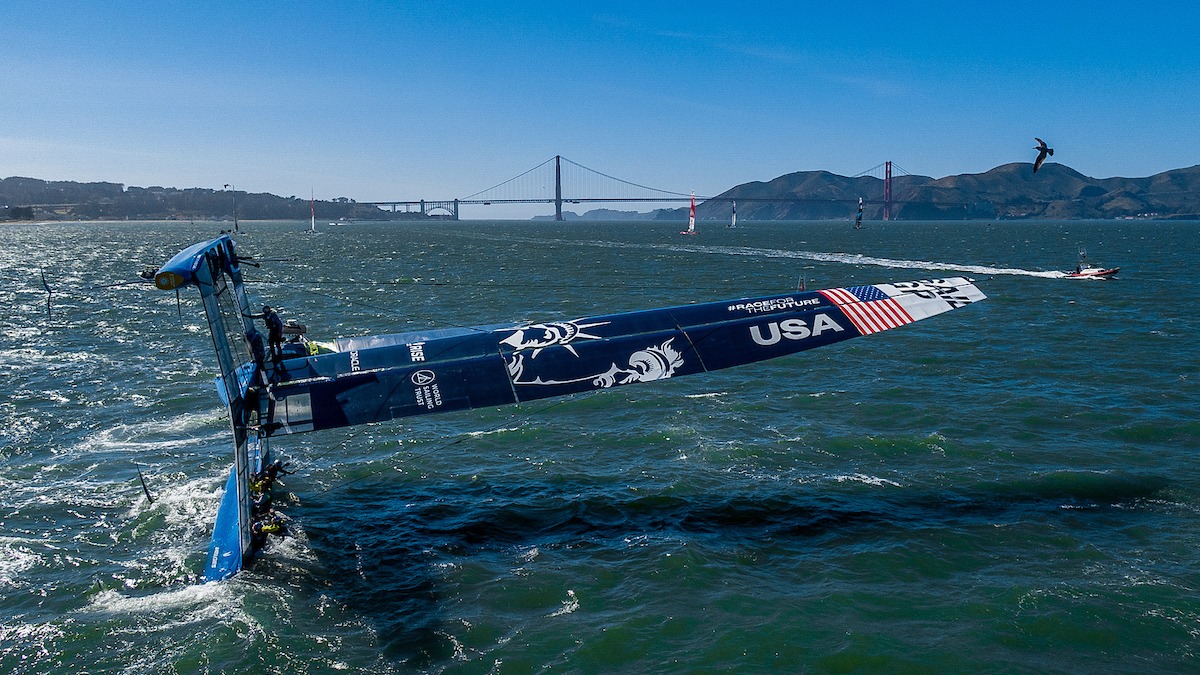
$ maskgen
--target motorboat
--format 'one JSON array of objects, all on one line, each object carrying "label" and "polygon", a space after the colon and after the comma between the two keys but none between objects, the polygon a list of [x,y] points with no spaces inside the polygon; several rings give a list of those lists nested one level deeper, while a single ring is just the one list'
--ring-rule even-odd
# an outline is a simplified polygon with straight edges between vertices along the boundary
[{"label": "motorboat", "polygon": [[1068,271],[1064,273],[1066,278],[1089,279],[1105,279],[1112,278],[1120,271],[1120,267],[1107,268],[1097,267],[1085,263],[1081,263],[1072,271]]}]

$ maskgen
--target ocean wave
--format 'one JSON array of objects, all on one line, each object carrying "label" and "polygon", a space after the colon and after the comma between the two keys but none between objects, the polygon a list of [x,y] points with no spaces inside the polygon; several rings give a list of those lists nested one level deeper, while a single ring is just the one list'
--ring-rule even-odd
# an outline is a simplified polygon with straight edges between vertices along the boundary
[{"label": "ocean wave", "polygon": [[224,409],[215,409],[204,413],[184,413],[165,419],[121,424],[93,433],[79,443],[65,450],[68,454],[85,452],[104,451],[136,452],[141,453],[185,447],[209,442],[208,438],[195,432],[212,426],[225,415]]},{"label": "ocean wave", "polygon": [[834,475],[829,478],[836,483],[857,482],[876,487],[881,487],[885,486],[894,487],[902,487],[900,483],[892,480],[861,473],[842,475]]},{"label": "ocean wave", "polygon": [[128,595],[113,589],[101,591],[91,598],[80,613],[135,614],[162,614],[182,617],[178,623],[184,624],[227,616],[235,609],[240,609],[240,598],[236,592],[236,584],[207,583],[186,585],[178,588],[164,589],[145,595]]},{"label": "ocean wave", "polygon": [[505,427],[486,430],[465,432],[464,435],[468,437],[481,437],[493,435],[510,433],[523,431],[518,427]]},{"label": "ocean wave", "polygon": [[43,563],[44,557],[33,549],[43,546],[41,541],[30,538],[5,536],[0,536],[0,587],[17,587],[19,578],[22,574],[39,566]]}]

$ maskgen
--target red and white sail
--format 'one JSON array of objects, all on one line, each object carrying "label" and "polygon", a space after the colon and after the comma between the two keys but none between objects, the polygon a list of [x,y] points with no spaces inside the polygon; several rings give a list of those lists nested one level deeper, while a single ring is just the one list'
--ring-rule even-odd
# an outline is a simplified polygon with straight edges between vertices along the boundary
[{"label": "red and white sail", "polygon": [[687,234],[692,235],[696,234],[695,227],[695,194],[693,190],[691,197],[688,228],[686,231],[681,232],[681,234]]}]

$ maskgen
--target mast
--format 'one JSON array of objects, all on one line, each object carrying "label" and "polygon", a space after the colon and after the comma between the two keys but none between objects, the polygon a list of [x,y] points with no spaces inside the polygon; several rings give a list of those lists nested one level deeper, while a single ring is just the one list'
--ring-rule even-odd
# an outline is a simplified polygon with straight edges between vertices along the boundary
[{"label": "mast", "polygon": [[234,232],[240,232],[238,225],[236,197],[236,187],[231,184],[225,184],[224,187],[231,190],[233,197],[233,210],[234,228]]}]

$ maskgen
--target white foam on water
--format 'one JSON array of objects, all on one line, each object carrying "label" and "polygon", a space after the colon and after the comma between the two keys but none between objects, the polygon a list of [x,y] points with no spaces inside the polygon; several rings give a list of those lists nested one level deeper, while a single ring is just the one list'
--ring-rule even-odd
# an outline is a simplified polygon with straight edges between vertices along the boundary
[{"label": "white foam on water", "polygon": [[43,556],[37,553],[35,549],[44,547],[44,542],[36,539],[20,537],[0,536],[0,588],[19,586],[18,581],[21,574],[37,567],[43,562]]},{"label": "white foam on water", "polygon": [[[165,477],[167,481],[147,479],[147,485],[154,499],[153,504],[147,504],[143,495],[139,492],[132,502],[126,516],[135,519],[147,514],[161,516],[168,528],[174,532],[172,539],[178,538],[178,530],[197,530],[207,532],[224,492],[226,468],[215,476],[203,476],[185,480],[176,480],[172,477]],[[135,537],[142,534],[139,528],[134,531]]]},{"label": "white foam on water", "polygon": [[[743,256],[794,259],[856,265],[866,265],[902,269],[915,269],[957,272],[982,275],[1008,275],[1029,276],[1054,279],[1063,278],[1067,275],[1060,271],[1047,271],[945,262],[894,259],[839,252],[825,252],[744,247],[673,244],[645,244],[622,242],[550,240],[527,238],[528,243],[548,244],[559,243],[607,248],[622,248],[649,249],[717,255]],[[510,243],[514,238],[506,238]]]},{"label": "white foam on water", "polygon": [[38,337],[42,334],[42,330],[35,326],[26,326],[24,327],[17,326],[6,328],[1,334],[14,341],[22,341],[31,340]]},{"label": "white foam on water", "polygon": [[518,432],[522,429],[515,427],[507,427],[503,428],[499,428],[487,430],[465,432],[465,435],[469,437],[479,437],[491,435],[515,432]]},{"label": "white foam on water", "polygon": [[204,610],[219,607],[223,602],[227,604],[238,599],[231,591],[233,584],[213,583],[187,585],[172,589],[165,589],[146,595],[126,595],[114,589],[104,590],[97,593],[81,611],[122,615],[128,615],[160,613],[164,615],[184,616],[189,608]]},{"label": "white foam on water", "polygon": [[236,581],[195,584],[161,590],[147,595],[128,595],[116,590],[105,590],[96,594],[87,605],[76,612],[78,616],[90,620],[98,618],[141,618],[148,619],[118,628],[112,632],[140,634],[151,634],[195,626],[210,626],[215,623],[227,625],[239,624],[248,628],[251,633],[262,635],[264,630],[244,608],[242,589]]},{"label": "white foam on water", "polygon": [[523,564],[527,564],[531,562],[540,555],[540,550],[538,546],[533,546],[524,551],[517,557],[517,561]]},{"label": "white foam on water", "polygon": [[558,609],[546,616],[555,617],[570,614],[578,610],[580,606],[577,596],[573,590],[568,589],[566,599],[562,601],[562,606]]},{"label": "white foam on water", "polygon": [[12,656],[18,658],[25,658],[18,655],[36,645],[35,651],[40,658],[50,655],[45,645],[59,641],[65,636],[65,632],[61,626],[53,623],[26,623],[8,624],[0,624],[0,657]]},{"label": "white foam on water", "polygon": [[700,253],[775,258],[788,258],[857,265],[867,265],[903,269],[916,269],[959,272],[983,275],[1016,275],[1049,278],[1062,278],[1066,274],[1060,271],[1041,271],[968,264],[913,260],[892,259],[858,254],[815,252],[811,251],[795,251],[741,247],[714,247],[673,245],[674,250]]},{"label": "white foam on water", "polygon": [[877,487],[887,486],[894,487],[901,487],[900,483],[887,479],[860,473],[849,475],[835,475],[830,478],[836,482],[857,482]]},{"label": "white foam on water", "polygon": [[103,451],[117,451],[141,454],[210,442],[196,432],[213,425],[226,414],[223,409],[214,409],[205,413],[186,413],[162,420],[154,420],[122,424],[95,432],[65,451],[69,453]]},{"label": "white foam on water", "polygon": [[64,365],[74,366],[80,364],[86,364],[91,367],[100,366],[113,363],[111,357],[107,355],[93,351],[75,350],[48,351],[31,347],[19,347],[11,349],[0,349],[0,367],[9,368],[16,370],[29,370],[48,366],[52,368]]}]

